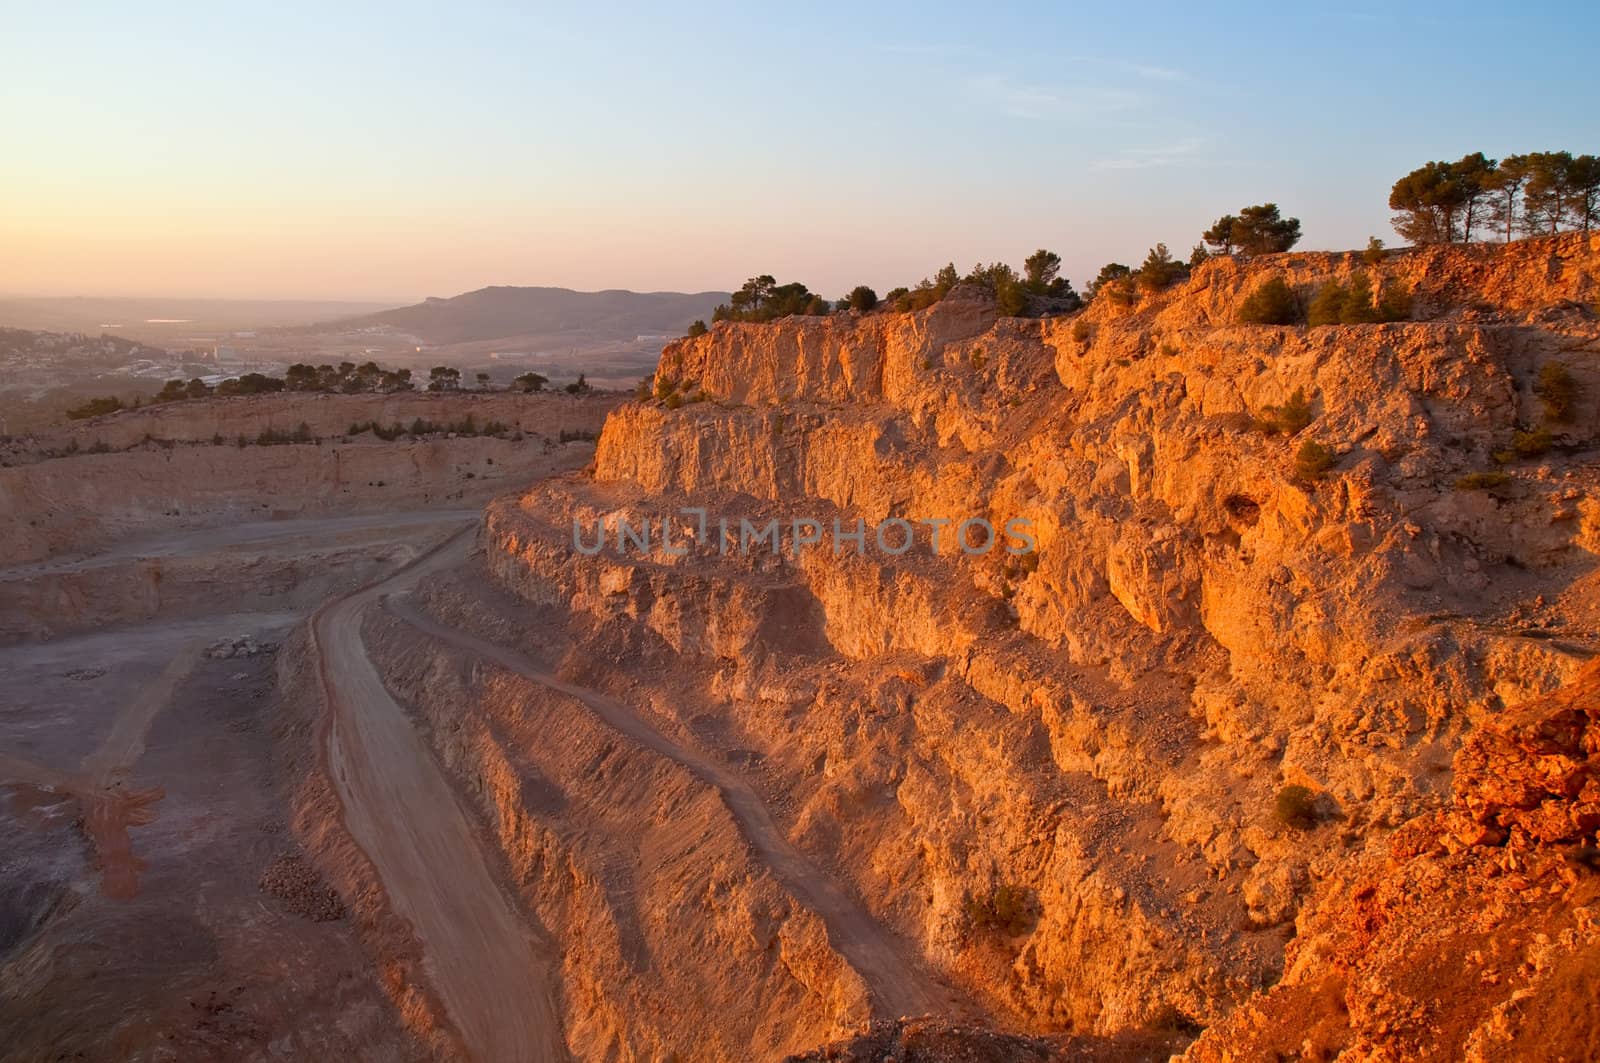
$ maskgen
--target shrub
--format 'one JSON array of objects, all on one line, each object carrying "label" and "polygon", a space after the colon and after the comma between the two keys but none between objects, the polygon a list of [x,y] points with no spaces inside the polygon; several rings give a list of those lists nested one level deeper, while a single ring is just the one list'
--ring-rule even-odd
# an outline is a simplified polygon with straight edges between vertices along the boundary
[{"label": "shrub", "polygon": [[69,419],[80,420],[116,412],[124,408],[123,402],[115,396],[104,397],[91,399],[80,405],[67,410],[66,414]]},{"label": "shrub", "polygon": [[1350,278],[1350,285],[1346,292],[1340,318],[1342,324],[1357,324],[1376,323],[1380,318],[1374,302],[1372,284],[1366,272],[1357,272]]},{"label": "shrub", "polygon": [[707,325],[703,320],[697,319],[687,327],[686,335],[690,338],[695,338],[706,334],[709,330]]},{"label": "shrub", "polygon": [[1332,449],[1314,439],[1305,439],[1296,453],[1294,464],[1294,478],[1304,484],[1314,484],[1322,480],[1335,463],[1335,455]]},{"label": "shrub", "polygon": [[684,401],[682,396],[677,391],[673,391],[664,398],[663,402],[666,408],[675,410],[682,406]]},{"label": "shrub", "polygon": [[580,372],[580,374],[576,381],[567,385],[564,390],[568,393],[574,395],[583,395],[587,394],[592,390],[591,386],[587,383],[585,374]]},{"label": "shrub", "polygon": [[1552,442],[1551,434],[1547,430],[1539,429],[1531,431],[1517,431],[1513,438],[1513,450],[1516,456],[1524,458],[1530,458],[1542,455],[1548,451]]},{"label": "shrub", "polygon": [[793,315],[814,315],[828,313],[828,302],[811,293],[804,284],[797,282],[779,285],[771,275],[761,275],[749,279],[740,289],[732,294],[730,301],[715,308],[712,321],[727,321],[766,322]]},{"label": "shrub", "polygon": [[1364,262],[1370,267],[1375,267],[1382,263],[1385,257],[1384,242],[1376,236],[1371,236],[1362,257]]},{"label": "shrub", "polygon": [[1413,302],[1411,289],[1398,283],[1392,283],[1384,286],[1379,302],[1379,319],[1384,322],[1394,322],[1408,320],[1412,314]]},{"label": "shrub", "polygon": [[985,896],[979,897],[968,892],[963,899],[963,912],[975,929],[1000,931],[1014,938],[1028,932],[1037,920],[1037,905],[1035,893],[1027,887],[1012,885],[997,885]]},{"label": "shrub", "polygon": [[1154,248],[1150,249],[1145,260],[1136,273],[1137,282],[1140,288],[1148,292],[1156,292],[1168,287],[1183,277],[1187,268],[1173,259],[1165,243],[1158,243]]},{"label": "shrub", "polygon": [[1311,405],[1302,388],[1297,388],[1283,405],[1269,405],[1264,407],[1260,416],[1255,419],[1255,427],[1269,434],[1294,435],[1310,424],[1313,418]]},{"label": "shrub", "polygon": [[1293,291],[1283,279],[1275,276],[1261,285],[1241,303],[1238,312],[1238,319],[1241,323],[1260,325],[1293,325],[1299,318],[1299,307]]},{"label": "shrub", "polygon": [[844,301],[850,310],[869,311],[877,306],[878,298],[874,290],[866,285],[861,285],[853,288]]},{"label": "shrub", "polygon": [[1543,402],[1546,416],[1549,420],[1559,423],[1569,423],[1574,419],[1579,391],[1578,383],[1563,362],[1549,362],[1542,368],[1534,389]]},{"label": "shrub", "polygon": [[1506,485],[1511,482],[1511,476],[1502,472],[1475,472],[1463,476],[1455,481],[1455,488],[1463,490],[1492,490]]},{"label": "shrub", "polygon": [[1137,304],[1139,297],[1134,282],[1128,278],[1107,282],[1100,290],[1100,294],[1113,305],[1123,309],[1128,309]]},{"label": "shrub", "polygon": [[973,348],[970,357],[971,364],[975,370],[981,370],[985,367],[986,361],[986,354],[982,346]]},{"label": "shrub", "polygon": [[1330,280],[1318,289],[1308,309],[1307,316],[1307,323],[1314,327],[1339,324],[1343,315],[1347,294],[1345,288],[1336,281]]},{"label": "shrub", "polygon": [[215,389],[215,394],[222,396],[254,395],[280,392],[285,389],[284,379],[271,377],[256,373],[247,373],[240,377],[227,379],[219,383]]},{"label": "shrub", "polygon": [[1370,279],[1363,271],[1353,274],[1348,287],[1330,280],[1318,290],[1308,310],[1307,323],[1312,326],[1390,322],[1409,318],[1411,311],[1411,298],[1409,290],[1397,284],[1385,286],[1380,297],[1375,300]]},{"label": "shrub", "polygon": [[1087,319],[1080,317],[1074,323],[1072,331],[1072,339],[1081,344],[1087,344],[1093,337],[1093,327]]},{"label": "shrub", "polygon": [[1316,795],[1307,787],[1297,784],[1291,784],[1283,787],[1276,796],[1275,809],[1278,820],[1284,825],[1297,830],[1309,830],[1317,826],[1319,819],[1317,808]]}]

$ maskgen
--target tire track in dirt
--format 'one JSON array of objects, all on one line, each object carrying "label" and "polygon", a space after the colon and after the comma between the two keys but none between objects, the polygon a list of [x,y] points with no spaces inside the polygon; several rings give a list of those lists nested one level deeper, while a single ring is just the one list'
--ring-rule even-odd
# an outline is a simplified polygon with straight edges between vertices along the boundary
[{"label": "tire track in dirt", "polygon": [[484,1063],[539,1063],[569,1059],[560,1024],[556,981],[559,959],[540,945],[495,878],[478,832],[424,741],[389,694],[365,650],[359,633],[362,614],[383,592],[407,589],[433,568],[458,559],[471,540],[465,529],[388,578],[324,605],[311,620],[311,637],[333,723],[328,732],[328,765],[349,832],[377,869],[384,891],[398,913],[411,922],[422,948],[424,970],[472,1056]]},{"label": "tire track in dirt", "polygon": [[899,1017],[937,1013],[945,1016],[967,1010],[958,994],[933,979],[899,942],[836,883],[796,849],[772,817],[758,793],[734,772],[689,748],[678,745],[621,702],[545,673],[523,654],[439,623],[405,602],[389,596],[383,604],[395,616],[430,637],[485,660],[585,705],[612,729],[664,758],[675,762],[718,791],[752,847],[785,888],[815,912],[825,924],[831,944],[865,980],[880,1010]]}]

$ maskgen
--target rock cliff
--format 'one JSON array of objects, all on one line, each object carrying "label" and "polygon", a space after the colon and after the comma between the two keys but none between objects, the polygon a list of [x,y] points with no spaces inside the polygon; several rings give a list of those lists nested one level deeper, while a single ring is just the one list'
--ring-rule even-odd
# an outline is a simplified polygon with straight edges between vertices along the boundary
[{"label": "rock cliff", "polygon": [[[1600,645],[1600,417],[1600,239],[1574,234],[1511,245],[1395,252],[1371,268],[1352,255],[1303,253],[1206,263],[1185,283],[1126,308],[1104,298],[1072,318],[998,319],[991,300],[963,288],[929,310],[723,325],[664,351],[654,400],[621,405],[607,420],[592,472],[561,477],[490,505],[482,534],[489,574],[539,619],[528,628],[459,587],[436,586],[431,607],[544,655],[551,668],[642,708],[656,726],[759,780],[787,837],[964,1001],[958,1019],[1042,1035],[1194,1037],[1196,1058],[1226,1058],[1266,987],[1296,1004],[1327,992],[1286,943],[1324,923],[1346,925],[1368,909],[1356,877],[1452,807],[1460,851],[1427,874],[1460,887],[1438,908],[1477,903],[1484,843],[1521,832],[1547,846],[1593,844],[1592,781],[1541,758],[1506,793],[1451,780],[1507,775],[1505,743],[1567,742],[1573,728],[1512,715],[1574,682]],[[506,769],[497,759],[530,755],[512,716],[482,709],[483,740],[462,736],[481,786],[520,797],[494,803],[505,847],[530,878],[593,860],[554,831],[567,801],[600,799],[544,762]],[[1287,279],[1301,297],[1360,268],[1413,291],[1412,321],[1310,328],[1237,325],[1238,303],[1273,274]],[[758,905],[766,932],[806,957],[827,956],[803,903],[774,895],[756,870],[738,870],[731,901],[677,887],[673,910],[725,927],[723,904]],[[592,1046],[680,1044],[681,1029],[599,973],[625,960],[625,950],[584,975]],[[800,989],[769,988],[795,1026],[822,1039],[831,1023],[859,1021],[862,999],[811,975]],[[738,529],[811,520],[831,533],[809,550],[741,550]],[[959,523],[1026,521],[1036,551],[964,551]],[[770,1030],[762,1014],[704,995],[688,1011],[709,1027]],[[1553,889],[1512,935],[1559,923],[1587,943],[1590,925]],[[902,553],[870,541],[879,522],[907,521],[917,543]],[[570,915],[573,964],[602,964],[587,922]],[[672,865],[647,855],[615,857],[631,874],[672,875]],[[652,521],[652,549],[618,549],[618,532]],[[866,550],[835,538],[860,520],[869,528]],[[422,704],[430,688],[412,664],[403,683]],[[603,526],[611,538],[597,555],[579,547]],[[658,825],[666,812],[645,803],[636,815]],[[936,549],[929,521],[950,520]]]}]

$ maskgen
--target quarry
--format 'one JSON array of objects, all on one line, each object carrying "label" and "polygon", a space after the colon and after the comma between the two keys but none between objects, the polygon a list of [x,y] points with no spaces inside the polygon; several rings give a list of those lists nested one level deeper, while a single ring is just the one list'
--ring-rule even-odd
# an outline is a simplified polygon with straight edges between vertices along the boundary
[{"label": "quarry", "polygon": [[[0,988],[0,1059],[765,1060],[1572,1059],[1600,1044],[1600,853],[1600,236],[1574,232],[1501,244],[1215,257],[1166,290],[1049,317],[1003,316],[992,293],[964,284],[926,308],[723,322],[669,345],[639,394],[276,395],[198,400],[126,411],[14,439],[0,455]],[[1360,272],[1412,295],[1407,320],[1311,326],[1243,323],[1243,302],[1273,279],[1303,300]],[[444,429],[384,437],[361,426],[421,422]]]}]

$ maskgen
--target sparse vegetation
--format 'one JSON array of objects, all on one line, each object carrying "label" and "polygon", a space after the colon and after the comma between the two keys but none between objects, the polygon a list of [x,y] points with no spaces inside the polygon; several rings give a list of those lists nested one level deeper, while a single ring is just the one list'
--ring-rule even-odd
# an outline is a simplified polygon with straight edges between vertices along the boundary
[{"label": "sparse vegetation", "polygon": [[779,285],[771,274],[749,278],[740,289],[732,294],[730,302],[717,306],[713,313],[713,323],[722,321],[764,322],[797,315],[814,316],[827,314],[831,308],[826,300],[812,293],[804,284],[797,282]]},{"label": "sparse vegetation", "polygon": [[116,412],[125,408],[125,404],[119,398],[112,396],[89,399],[83,404],[67,409],[66,414],[69,419],[78,420],[86,419]]},{"label": "sparse vegetation", "polygon": [[1030,931],[1038,920],[1037,897],[1033,890],[1023,886],[1003,884],[994,887],[982,896],[967,892],[963,899],[963,911],[971,926],[980,930],[996,931],[1012,937],[1018,937]]},{"label": "sparse vegetation", "polygon": [[576,395],[586,395],[592,390],[591,386],[587,383],[585,374],[581,372],[577,380],[565,386],[564,390],[569,394]]},{"label": "sparse vegetation", "polygon": [[1259,325],[1293,325],[1300,319],[1299,305],[1293,291],[1281,276],[1273,276],[1254,290],[1239,306],[1238,319],[1241,323]]},{"label": "sparse vegetation", "polygon": [[1386,285],[1380,298],[1375,298],[1369,274],[1358,271],[1352,275],[1347,286],[1331,279],[1318,290],[1308,309],[1307,322],[1311,326],[1392,322],[1409,318],[1411,310],[1411,299],[1409,291],[1397,283]]},{"label": "sparse vegetation", "polygon": [[1088,344],[1093,336],[1093,327],[1087,319],[1081,317],[1074,322],[1072,330],[1072,337],[1078,344]]},{"label": "sparse vegetation", "polygon": [[1152,293],[1165,289],[1187,275],[1187,267],[1175,260],[1170,253],[1165,243],[1157,243],[1147,254],[1146,258],[1135,275],[1137,284],[1143,291]]},{"label": "sparse vegetation", "polygon": [[1516,456],[1522,458],[1531,458],[1543,455],[1551,448],[1552,437],[1549,431],[1542,429],[1535,429],[1527,431],[1517,431],[1513,437],[1513,451]]},{"label": "sparse vegetation", "polygon": [[1556,423],[1569,423],[1574,419],[1580,386],[1565,364],[1560,362],[1549,362],[1542,367],[1534,390],[1542,401],[1547,419]]},{"label": "sparse vegetation", "polygon": [[1282,405],[1266,405],[1254,420],[1254,426],[1265,433],[1292,436],[1307,427],[1313,419],[1311,404],[1302,388],[1297,388]]},{"label": "sparse vegetation", "polygon": [[1462,476],[1455,481],[1455,488],[1462,490],[1491,490],[1502,487],[1510,483],[1512,479],[1510,475],[1502,472],[1484,471],[1478,471]]},{"label": "sparse vegetation", "polygon": [[1328,471],[1333,467],[1336,457],[1332,449],[1314,439],[1306,439],[1301,444],[1295,456],[1294,465],[1294,477],[1297,482],[1307,485],[1313,485],[1324,479]]},{"label": "sparse vegetation", "polygon": [[1315,793],[1305,785],[1290,784],[1280,788],[1275,801],[1275,812],[1280,823],[1295,830],[1305,831],[1315,828],[1320,820]]}]

